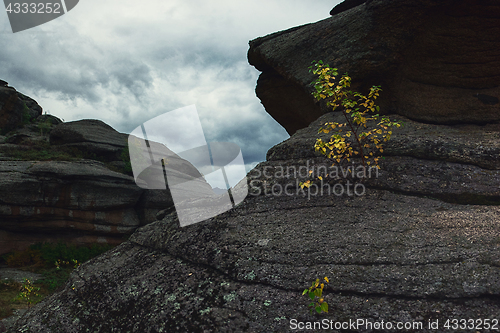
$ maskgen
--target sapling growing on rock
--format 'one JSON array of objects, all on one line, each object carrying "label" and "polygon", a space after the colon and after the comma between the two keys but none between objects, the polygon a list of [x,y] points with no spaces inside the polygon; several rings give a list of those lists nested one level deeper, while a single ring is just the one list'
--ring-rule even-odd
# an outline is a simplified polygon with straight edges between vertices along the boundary
[{"label": "sapling growing on rock", "polygon": [[[351,85],[351,78],[346,73],[337,81],[338,70],[320,61],[314,62],[309,68],[312,73],[318,76],[313,82],[314,90],[312,94],[317,101],[325,100],[327,106],[333,111],[340,110],[345,118],[346,123],[328,122],[319,129],[319,133],[329,133],[333,131],[329,141],[324,141],[320,138],[316,139],[315,150],[339,163],[343,160],[351,161],[352,158],[359,157],[365,171],[367,166],[372,165],[379,168],[379,153],[383,153],[383,143],[388,141],[392,134],[392,127],[401,127],[401,122],[391,121],[389,117],[378,115],[379,108],[374,102],[382,89],[379,85],[371,87],[367,96],[349,89]],[[302,188],[311,186],[311,182],[300,183]]]},{"label": "sapling growing on rock", "polygon": [[[314,310],[319,314],[323,312],[328,312],[328,303],[324,300],[323,291],[325,284],[321,283],[319,279],[316,279],[316,281],[313,281],[311,287],[303,291],[303,295],[308,295],[312,302],[309,305],[311,313]],[[324,277],[324,282],[329,283],[328,277]]]},{"label": "sapling growing on rock", "polygon": [[25,278],[20,288],[20,291],[17,296],[16,299],[23,300],[28,306],[29,307],[34,303],[36,302],[36,299],[40,297],[39,293],[40,287],[35,287],[31,281],[31,280]]}]

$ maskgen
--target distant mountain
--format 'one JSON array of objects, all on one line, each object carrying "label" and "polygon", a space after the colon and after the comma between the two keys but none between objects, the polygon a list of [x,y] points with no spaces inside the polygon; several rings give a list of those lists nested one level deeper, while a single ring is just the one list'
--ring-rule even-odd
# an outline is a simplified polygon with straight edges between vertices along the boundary
[{"label": "distant mountain", "polygon": [[213,192],[214,190],[215,194],[220,195],[226,193],[227,193],[227,189],[223,189],[216,187],[214,189],[213,187]]}]

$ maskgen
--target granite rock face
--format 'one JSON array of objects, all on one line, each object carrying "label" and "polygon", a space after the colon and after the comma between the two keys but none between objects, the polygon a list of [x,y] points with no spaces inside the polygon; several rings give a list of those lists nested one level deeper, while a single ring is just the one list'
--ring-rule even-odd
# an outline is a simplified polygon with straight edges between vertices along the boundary
[{"label": "granite rock face", "polygon": [[[373,326],[386,322],[385,331],[398,331],[395,323],[409,323],[420,332],[447,332],[446,319],[500,318],[500,131],[497,101],[498,91],[498,4],[492,1],[372,0],[364,2],[351,0],[330,19],[256,39],[250,43],[249,61],[262,72],[256,91],[269,113],[294,135],[268,151],[267,161],[257,165],[233,191],[237,193],[248,185],[250,195],[236,208],[213,218],[180,229],[175,211],[167,209],[157,215],[160,220],[142,227],[117,248],[78,267],[64,289],[28,310],[15,324],[13,331],[32,332],[255,332],[319,331],[317,325],[326,321],[329,332],[341,332],[335,325],[355,321],[357,326],[347,328],[355,332],[373,332]],[[361,90],[378,83],[385,89],[381,108],[398,114],[390,117],[406,122],[403,128],[394,130],[391,140],[385,146],[381,169],[361,178],[351,174],[361,161],[337,165],[314,151],[314,144],[323,123],[340,120],[340,115],[326,112],[310,98],[311,75],[306,71],[312,60],[321,59],[340,68],[340,72],[348,71]],[[330,278],[324,292],[330,311],[319,315],[308,312],[309,299],[301,294],[316,278]],[[299,184],[311,178],[315,185],[303,190]],[[472,41],[483,33],[482,38],[473,52]],[[467,22],[469,28],[463,30],[458,22]],[[428,326],[439,320],[439,327]]]},{"label": "granite rock face", "polygon": [[[5,107],[1,110],[15,110],[8,117],[13,124],[1,128],[4,135],[0,136],[0,254],[25,249],[33,243],[63,241],[76,244],[87,244],[100,243],[119,244],[138,227],[154,221],[159,211],[170,211],[175,208],[169,188],[157,189],[137,185],[131,174],[128,152],[127,134],[120,133],[100,120],[83,120],[65,123],[51,115],[40,115],[41,109],[35,101],[5,85],[0,87],[0,105],[22,105],[21,114],[17,108]],[[197,180],[198,190],[213,193],[209,184],[205,182],[194,166],[185,160],[178,158],[177,163],[183,165],[178,174],[188,180]],[[37,116],[25,117],[31,109]],[[20,114],[20,123],[15,121]]]},{"label": "granite rock face", "polygon": [[324,20],[269,35],[251,41],[248,54],[249,62],[262,72],[257,84],[256,92],[268,112],[292,134],[298,129],[306,127],[327,110],[312,100],[310,83],[315,77],[307,70],[312,61],[321,60],[339,69],[340,73],[348,72],[353,81],[354,88],[363,92],[373,85],[381,85],[383,90],[379,102],[383,112],[396,113],[418,121],[443,124],[468,123],[483,124],[500,120],[500,55],[500,5],[495,1],[444,0],[371,0],[363,3],[359,1],[347,1],[339,5],[338,13]]},{"label": "granite rock face", "polygon": [[109,170],[102,163],[90,160],[77,162],[49,161],[38,162],[30,161],[0,161],[0,253],[5,253],[15,249],[22,249],[35,242],[62,239],[73,243],[88,244],[96,242],[119,244],[124,237],[141,225],[154,220],[141,220],[140,216],[144,216],[144,207],[137,207],[144,191],[135,184],[132,177]]},{"label": "granite rock face", "polygon": [[[113,250],[81,266],[73,274],[65,289],[32,308],[16,324],[15,329],[27,332],[127,332],[286,332],[292,330],[295,322],[333,321],[342,322],[364,318],[365,322],[421,322],[423,332],[448,332],[443,326],[447,318],[498,318],[500,314],[500,243],[498,236],[500,229],[500,158],[499,150],[500,128],[496,125],[435,125],[419,123],[399,116],[406,124],[394,133],[385,150],[386,154],[378,174],[359,182],[364,187],[357,189],[349,176],[325,181],[322,188],[303,190],[297,184],[309,178],[309,170],[335,170],[331,162],[313,151],[318,129],[324,122],[337,120],[337,114],[327,114],[269,151],[267,159],[247,175],[250,194],[244,202],[232,210],[209,220],[180,229],[175,212],[163,214],[162,219],[136,230],[129,240]],[[311,315],[307,307],[309,300],[301,293],[314,280],[326,276],[331,280],[325,291],[325,299],[330,305],[329,314]],[[429,329],[429,321],[440,320],[439,329]],[[353,331],[370,332],[369,326],[359,325]]]},{"label": "granite rock face", "polygon": [[50,144],[57,146],[62,150],[75,148],[88,154],[92,154],[101,158],[107,161],[119,160],[120,154],[127,146],[127,141],[128,135],[118,132],[110,126],[99,120],[91,119],[82,120],[64,123],[53,129],[50,133]]},{"label": "granite rock face", "polygon": [[8,132],[22,126],[23,122],[27,122],[31,119],[34,119],[42,114],[42,109],[38,104],[38,103],[29,97],[17,92],[14,88],[7,85],[7,82],[3,81],[6,84],[0,84],[0,124],[1,134]]},{"label": "granite rock face", "polygon": [[[67,161],[20,161],[8,160],[0,162],[0,253],[25,249],[30,245],[38,242],[63,240],[70,243],[81,244],[104,243],[119,244],[138,227],[155,221],[157,212],[167,209],[174,210],[174,204],[169,188],[152,190],[139,187],[131,176],[110,170],[104,163],[91,160]],[[211,191],[210,185],[202,180],[198,181],[200,190]],[[190,180],[195,178],[186,175]]]}]

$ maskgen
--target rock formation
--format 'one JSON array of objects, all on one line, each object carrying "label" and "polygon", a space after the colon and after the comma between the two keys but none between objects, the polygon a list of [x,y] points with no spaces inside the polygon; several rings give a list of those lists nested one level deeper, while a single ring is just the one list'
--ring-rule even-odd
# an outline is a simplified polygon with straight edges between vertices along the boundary
[{"label": "rock formation", "polygon": [[[364,318],[372,322],[423,322],[425,332],[447,331],[427,329],[428,321],[440,320],[442,326],[446,318],[499,318],[500,308],[497,299],[500,294],[500,249],[498,245],[500,185],[500,127],[494,124],[486,126],[473,125],[455,126],[422,124],[407,119],[405,128],[394,133],[379,175],[365,182],[365,195],[326,195],[327,187],[333,188],[337,181],[325,185],[324,194],[302,191],[296,184],[309,178],[307,170],[319,170],[322,165],[332,171],[331,162],[314,153],[312,147],[321,123],[335,119],[333,114],[327,114],[268,152],[268,162],[262,163],[247,176],[252,193],[242,205],[213,219],[180,229],[175,213],[137,230],[129,240],[110,252],[80,267],[74,274],[64,290],[35,307],[17,323],[16,329],[24,329],[28,332],[51,332],[120,331],[143,332],[164,331],[250,332],[289,331],[292,318],[302,322],[323,320],[346,321]],[[328,275],[331,284],[324,289],[331,312],[320,316],[308,314],[308,301],[302,291],[311,281]],[[370,331],[360,326],[356,331]]]},{"label": "rock formation", "polygon": [[100,162],[85,160],[71,162],[59,161],[0,161],[0,221],[0,253],[5,253],[15,249],[25,248],[33,243],[61,239],[70,242],[85,244],[100,242],[119,244],[125,236],[147,221],[141,221],[135,207],[144,191],[136,186],[131,177],[108,169]]},{"label": "rock formation", "polygon": [[318,22],[276,33],[251,41],[248,55],[250,63],[262,72],[255,91],[268,112],[292,134],[299,129],[305,127],[326,111],[312,100],[310,83],[315,78],[307,71],[313,60],[321,60],[339,69],[340,73],[348,72],[359,89],[365,89],[373,85],[381,85],[383,90],[380,101],[381,108],[387,112],[400,114],[414,120],[443,124],[466,123],[486,123],[500,120],[500,87],[500,5],[494,1],[473,2],[465,0],[458,1],[412,0],[375,0],[360,4],[356,1],[351,0],[338,5],[338,14]]},{"label": "rock formation", "polygon": [[[0,136],[0,254],[26,248],[33,243],[62,240],[69,243],[86,244],[102,242],[118,245],[138,227],[154,221],[159,211],[172,211],[174,204],[168,189],[152,190],[137,186],[131,174],[127,143],[128,135],[120,133],[99,120],[83,120],[65,123],[51,115],[40,115],[42,110],[35,101],[10,87],[0,87],[0,106],[3,104],[4,136]],[[182,160],[186,179],[197,178],[198,172],[189,162]],[[211,192],[211,188],[205,181],[199,181],[200,190]]]},{"label": "rock formation", "polygon": [[335,15],[350,9],[358,6],[368,1],[366,0],[346,0],[337,5],[330,11],[330,15]]},{"label": "rock formation", "polygon": [[53,129],[50,133],[50,144],[58,146],[62,150],[75,148],[87,154],[98,156],[105,161],[115,161],[120,160],[120,155],[127,146],[127,141],[128,135],[123,133],[118,132],[108,125],[101,121],[90,119],[75,121],[62,124]]},{"label": "rock formation", "polygon": [[[410,0],[373,0],[341,11],[331,18],[252,41],[248,60],[263,71],[256,90],[268,111],[294,135],[268,151],[266,162],[260,163],[234,191],[248,184],[251,194],[236,208],[203,222],[180,229],[175,212],[162,212],[160,220],[137,229],[127,242],[79,267],[72,275],[65,289],[34,306],[15,325],[14,330],[25,332],[261,332],[313,331],[324,318],[330,332],[347,331],[372,332],[374,326],[383,331],[399,331],[396,323],[407,323],[420,332],[442,332],[457,331],[448,319],[500,319],[500,223],[500,128],[495,98],[498,94],[498,58],[488,58],[498,51],[498,5],[493,2]],[[326,113],[309,96],[311,76],[306,67],[314,60],[322,59],[348,72],[362,85],[383,84],[386,109],[399,113],[392,118],[406,122],[403,128],[395,131],[385,147],[381,170],[360,181],[351,176],[346,164],[342,169],[313,150],[319,127],[327,121],[339,121],[340,114]],[[309,299],[301,294],[314,280],[329,277],[324,293],[330,311],[319,315],[308,312]],[[482,35],[486,26],[491,36],[480,40],[472,63],[472,36]],[[298,184],[314,178],[316,185],[305,191]],[[457,21],[467,22],[469,29],[459,29]],[[316,177],[325,171],[330,175],[321,182]],[[462,43],[451,42],[460,35]]]},{"label": "rock formation", "polygon": [[5,81],[1,81],[0,84],[0,135],[19,127],[42,114],[42,109],[38,104],[38,103],[29,97],[17,92],[13,87],[9,87]]}]

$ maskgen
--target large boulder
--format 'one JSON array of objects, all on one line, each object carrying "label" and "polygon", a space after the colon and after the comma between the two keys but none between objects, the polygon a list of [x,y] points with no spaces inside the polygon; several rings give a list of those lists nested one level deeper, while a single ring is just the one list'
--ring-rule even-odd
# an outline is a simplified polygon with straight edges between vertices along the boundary
[{"label": "large boulder", "polygon": [[355,89],[365,90],[371,85],[381,85],[383,90],[379,101],[383,112],[400,114],[415,120],[442,124],[465,123],[477,123],[481,124],[500,121],[500,85],[500,4],[495,1],[476,2],[465,0],[378,0],[362,1],[348,0],[332,10],[333,16],[321,21],[265,36],[251,41],[248,54],[249,62],[262,72],[257,85],[256,92],[269,114],[285,127],[290,134],[308,125],[328,110],[314,102],[311,95],[312,88],[310,84],[315,77],[307,70],[313,60],[321,60],[339,69],[340,73],[348,72],[352,78]]},{"label": "large boulder", "polygon": [[17,128],[30,121],[33,120],[42,114],[42,109],[38,104],[38,103],[29,97],[17,92],[13,87],[9,87],[5,81],[1,81],[6,84],[0,84],[0,134],[6,133]]},{"label": "large boulder", "polygon": [[[500,315],[500,249],[498,217],[500,213],[500,135],[498,103],[498,5],[492,1],[370,0],[363,3],[351,0],[330,19],[257,39],[250,44],[249,61],[263,71],[256,90],[270,114],[295,135],[268,151],[267,161],[257,165],[233,191],[251,190],[246,200],[229,212],[180,229],[176,212],[164,209],[158,216],[160,220],[137,229],[129,239],[111,251],[78,267],[64,289],[28,310],[14,325],[14,332],[257,332],[314,331],[319,324],[328,331],[372,332],[375,326],[382,331],[398,331],[397,322],[423,332],[448,332],[455,329],[453,319],[498,319]],[[307,69],[312,60],[321,59],[350,73],[360,90],[379,83],[384,89],[383,109],[399,113],[392,117],[407,124],[395,132],[385,146],[381,169],[362,179],[354,177],[347,167],[358,167],[362,161],[355,160],[340,167],[313,150],[316,138],[329,136],[317,134],[321,124],[342,119],[340,113],[327,113],[310,96],[312,76]],[[309,298],[301,294],[314,280],[329,277],[324,296],[331,309],[323,315],[309,312]],[[302,189],[299,183],[314,179],[313,187]]]},{"label": "large boulder", "polygon": [[[23,124],[22,128],[10,127],[5,136],[0,136],[0,254],[16,250],[22,250],[36,242],[59,241],[80,244],[89,244],[100,242],[119,244],[138,227],[156,220],[156,214],[173,210],[174,203],[168,187],[146,186],[141,177],[132,178],[128,153],[128,135],[121,133],[99,120],[83,120],[66,123],[51,115],[40,115],[41,109],[35,101],[0,82],[0,106],[21,104],[24,110],[35,110],[36,118],[25,124],[22,113],[20,120]],[[199,192],[213,194],[210,186],[192,164],[170,152],[173,166],[184,181],[194,181]],[[159,143],[150,142],[164,150],[169,150]],[[152,167],[144,170],[144,174],[153,173]],[[21,114],[16,111],[10,119]],[[3,110],[10,110],[14,108],[4,106]],[[163,171],[160,167],[159,174],[163,177]]]},{"label": "large boulder", "polygon": [[344,1],[337,5],[330,11],[330,15],[335,15],[337,14],[345,11],[358,6],[368,1],[366,0],[344,0]]},{"label": "large boulder", "polygon": [[[364,179],[364,184],[369,187],[410,195],[424,196],[454,203],[500,205],[500,124],[492,124],[484,126],[476,125],[457,125],[451,126],[419,123],[400,116],[394,116],[390,119],[404,123],[403,128],[393,129],[394,133],[390,140],[384,146],[384,158],[380,162],[381,170],[366,168],[373,173]],[[332,168],[332,162],[327,160],[312,149],[318,137],[327,142],[329,134],[318,134],[318,129],[327,122],[344,122],[343,115],[336,113],[329,113],[322,116],[308,127],[299,131],[289,139],[271,148],[267,154],[267,162],[260,166],[267,171],[253,178],[252,188],[263,193],[273,193],[273,188],[282,189],[295,178],[304,181],[311,178],[305,169],[314,170],[312,177],[323,176],[322,184],[333,188],[339,179],[326,179],[323,171],[334,171],[339,170],[340,178],[344,178],[341,169],[336,167]],[[361,161],[353,159],[354,163],[342,165],[344,171],[353,165],[361,165]],[[303,169],[300,173],[296,164],[303,164]],[[285,176],[279,174],[282,168]],[[297,171],[295,175],[287,170]]]},{"label": "large boulder", "polygon": [[[113,250],[79,267],[63,290],[30,309],[16,324],[15,329],[25,332],[126,332],[285,332],[297,327],[296,323],[313,323],[325,319],[330,323],[364,320],[365,325],[356,326],[353,331],[370,332],[368,323],[421,322],[423,332],[448,332],[444,325],[448,318],[499,318],[500,306],[496,300],[500,295],[500,250],[498,217],[500,213],[500,156],[499,152],[500,128],[496,125],[471,125],[453,126],[424,124],[400,117],[407,125],[396,131],[384,151],[386,156],[379,173],[361,183],[364,189],[355,191],[352,182],[349,196],[346,182],[355,180],[342,177],[324,183],[322,188],[303,190],[298,183],[310,179],[309,170],[335,170],[331,161],[314,152],[313,146],[320,126],[325,122],[339,120],[337,114],[327,114],[269,151],[267,161],[260,164],[247,175],[250,194],[244,202],[233,210],[198,224],[180,228],[174,211],[161,220],[138,229],[129,240]],[[301,293],[314,279],[329,277],[330,283],[325,289],[325,299],[330,306],[329,314],[315,315],[308,311],[308,298]],[[429,322],[439,321],[439,328],[429,328]],[[344,195],[339,195],[338,186],[344,186]]]},{"label": "large boulder", "polygon": [[[100,242],[119,244],[138,227],[155,221],[157,213],[166,209],[173,209],[174,205],[170,191],[166,188],[162,190],[151,190],[139,187],[132,177],[107,169],[103,163],[89,160],[79,161],[0,161],[0,254],[15,250],[21,250],[36,242],[63,240],[70,243],[89,244]],[[197,181],[200,191],[212,192],[211,187],[203,179],[185,175],[188,179]]]},{"label": "large boulder", "polygon": [[0,253],[23,249],[36,242],[63,239],[68,242],[89,244],[96,242],[104,242],[114,244],[120,243],[124,237],[141,225],[155,220],[142,220],[138,217],[145,214],[136,207],[144,191],[135,184],[132,177],[111,171],[101,163],[93,161],[68,162],[0,161]]},{"label": "large boulder", "polygon": [[93,156],[98,157],[106,161],[110,161],[119,159],[121,154],[127,146],[127,141],[128,135],[118,132],[110,126],[99,120],[91,119],[86,119],[82,120],[64,123],[59,125],[50,132],[50,141],[51,145],[60,146],[60,149],[70,149],[75,148],[85,153],[89,156]]}]

